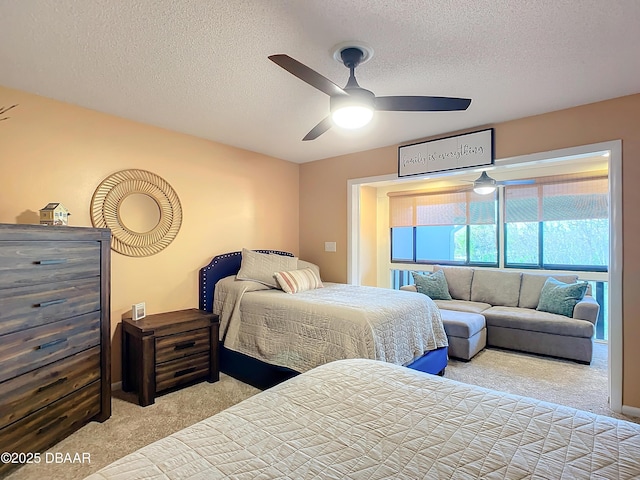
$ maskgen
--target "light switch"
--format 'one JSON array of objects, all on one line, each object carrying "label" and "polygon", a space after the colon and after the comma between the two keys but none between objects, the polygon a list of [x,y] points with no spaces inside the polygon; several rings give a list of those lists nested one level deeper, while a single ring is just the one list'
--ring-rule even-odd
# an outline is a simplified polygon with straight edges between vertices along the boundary
[{"label": "light switch", "polygon": [[325,252],[336,252],[336,242],[325,242]]}]

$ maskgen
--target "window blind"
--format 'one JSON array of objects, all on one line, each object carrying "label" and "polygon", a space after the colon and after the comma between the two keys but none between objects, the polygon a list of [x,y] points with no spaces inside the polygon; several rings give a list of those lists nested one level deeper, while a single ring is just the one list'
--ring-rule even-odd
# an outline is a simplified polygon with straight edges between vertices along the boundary
[{"label": "window blind", "polygon": [[496,224],[496,193],[489,195],[480,195],[470,190],[463,191],[455,191],[403,194],[399,193],[389,193],[390,227],[438,226],[443,225],[465,225]]},{"label": "window blind", "polygon": [[607,176],[587,177],[556,176],[536,179],[536,183],[531,185],[504,186],[505,218],[505,223],[575,220],[592,219],[608,219],[608,180]]}]

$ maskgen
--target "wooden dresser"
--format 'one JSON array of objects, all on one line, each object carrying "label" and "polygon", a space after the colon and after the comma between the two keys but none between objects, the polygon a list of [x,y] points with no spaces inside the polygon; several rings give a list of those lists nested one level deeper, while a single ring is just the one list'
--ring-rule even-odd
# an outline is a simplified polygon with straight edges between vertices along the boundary
[{"label": "wooden dresser", "polygon": [[[53,445],[91,420],[105,421],[111,414],[110,335],[110,233],[109,229],[0,224],[0,452],[39,452]],[[24,462],[25,456],[19,458],[16,463],[0,463],[0,475]]]}]

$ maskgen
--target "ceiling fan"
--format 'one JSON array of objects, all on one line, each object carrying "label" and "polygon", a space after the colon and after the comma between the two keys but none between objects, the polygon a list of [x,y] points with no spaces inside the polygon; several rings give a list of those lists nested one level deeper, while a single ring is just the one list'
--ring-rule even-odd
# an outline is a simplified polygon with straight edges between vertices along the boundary
[{"label": "ceiling fan", "polygon": [[351,72],[346,86],[342,88],[320,74],[286,54],[278,54],[267,57],[272,61],[298,78],[330,96],[330,107],[331,115],[327,116],[304,137],[303,141],[314,140],[330,129],[333,124],[346,128],[358,128],[364,126],[371,120],[374,110],[381,111],[453,111],[466,110],[471,103],[471,99],[447,97],[427,96],[389,96],[377,97],[370,91],[360,87],[355,78],[355,68],[360,64],[369,59],[372,54],[372,50],[359,46],[348,46],[336,51],[334,57],[338,59],[338,52],[342,62]]},{"label": "ceiling fan", "polygon": [[491,177],[484,170],[478,179],[473,182],[473,189],[475,193],[482,194],[489,194],[495,191],[497,187],[508,185],[519,185],[534,184],[535,180],[530,179],[498,181]]}]

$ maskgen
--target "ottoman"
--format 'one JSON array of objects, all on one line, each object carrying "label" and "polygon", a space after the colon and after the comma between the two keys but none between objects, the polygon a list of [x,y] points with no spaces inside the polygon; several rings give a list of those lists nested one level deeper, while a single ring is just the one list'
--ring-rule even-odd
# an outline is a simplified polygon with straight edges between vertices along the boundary
[{"label": "ottoman", "polygon": [[446,334],[449,342],[449,356],[455,358],[467,361],[473,357],[486,346],[486,341],[487,335],[485,319],[483,315],[476,313],[464,312],[440,309],[441,316]]}]

